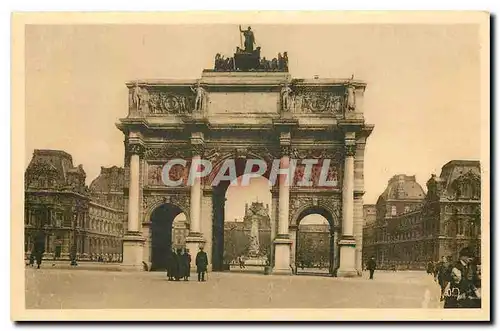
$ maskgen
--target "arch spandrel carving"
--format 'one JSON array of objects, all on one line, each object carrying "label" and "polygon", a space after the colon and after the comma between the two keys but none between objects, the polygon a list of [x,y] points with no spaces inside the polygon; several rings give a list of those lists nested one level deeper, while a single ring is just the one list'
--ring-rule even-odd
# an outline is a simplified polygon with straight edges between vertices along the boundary
[{"label": "arch spandrel carving", "polygon": [[300,216],[303,212],[311,208],[322,208],[329,212],[332,216],[333,224],[335,228],[340,228],[341,224],[341,203],[340,196],[330,196],[326,197],[322,196],[315,196],[313,193],[308,195],[294,195],[290,197],[289,226],[296,226]]},{"label": "arch spandrel carving", "polygon": [[190,196],[188,192],[184,194],[179,194],[153,195],[147,195],[143,197],[143,223],[149,223],[150,221],[151,215],[155,209],[163,204],[168,203],[176,206],[180,208],[182,212],[186,215],[186,219],[189,224],[190,222],[190,213],[189,215],[190,207]]}]

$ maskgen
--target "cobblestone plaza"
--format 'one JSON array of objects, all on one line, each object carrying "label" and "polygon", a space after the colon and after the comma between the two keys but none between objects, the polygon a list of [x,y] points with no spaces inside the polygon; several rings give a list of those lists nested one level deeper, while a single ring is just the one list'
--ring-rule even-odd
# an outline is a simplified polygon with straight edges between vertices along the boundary
[{"label": "cobblestone plaza", "polygon": [[70,270],[52,269],[50,265],[38,269],[27,269],[25,273],[26,281],[26,309],[149,309],[196,308],[200,309],[235,308],[385,308],[437,308],[439,304],[439,288],[431,277],[420,271],[386,272],[376,272],[374,280],[368,280],[366,274],[358,278],[336,278],[316,276],[307,276],[293,277],[277,275],[267,276],[261,274],[241,273],[210,273],[207,282],[197,282],[194,274],[190,281],[171,282],[167,281],[165,274],[160,272],[129,272],[94,270]]}]

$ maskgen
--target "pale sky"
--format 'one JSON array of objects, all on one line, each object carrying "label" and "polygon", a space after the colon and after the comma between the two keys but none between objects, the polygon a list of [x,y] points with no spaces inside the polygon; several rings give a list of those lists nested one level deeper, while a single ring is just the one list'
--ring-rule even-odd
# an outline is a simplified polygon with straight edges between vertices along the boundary
[{"label": "pale sky", "polygon": [[[294,78],[311,78],[315,76],[337,78],[355,77],[368,83],[365,95],[365,117],[367,123],[374,124],[375,128],[366,145],[365,162],[365,203],[375,203],[391,176],[402,173],[415,176],[422,187],[433,172],[439,174],[442,166],[451,159],[480,160],[480,108],[479,42],[477,25],[366,25],[251,25],[258,45],[262,47],[262,55],[272,59],[279,52],[288,51],[290,72]],[[30,161],[34,149],[61,149],[71,154],[75,165],[83,164],[89,184],[99,173],[101,166],[123,165],[123,135],[115,126],[116,122],[127,115],[127,90],[124,83],[129,80],[155,78],[199,78],[204,68],[212,68],[215,54],[219,52],[229,57],[239,43],[238,25],[158,26],[151,25],[37,26],[27,25],[26,30],[26,166]],[[246,194],[246,200],[265,199],[268,187],[258,185]],[[242,205],[234,217],[242,216]]]}]

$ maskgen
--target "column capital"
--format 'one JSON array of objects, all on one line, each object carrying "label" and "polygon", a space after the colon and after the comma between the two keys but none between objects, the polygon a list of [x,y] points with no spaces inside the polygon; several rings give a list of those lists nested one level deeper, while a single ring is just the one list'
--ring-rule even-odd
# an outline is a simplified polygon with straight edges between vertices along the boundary
[{"label": "column capital", "polygon": [[289,156],[290,156],[291,152],[291,146],[289,145],[281,145],[280,148],[280,157]]},{"label": "column capital", "polygon": [[137,142],[129,142],[127,149],[130,154],[142,156],[145,150],[144,146],[141,143]]},{"label": "column capital", "polygon": [[345,153],[346,157],[354,157],[356,153],[356,143],[350,143],[345,145]]},{"label": "column capital", "polygon": [[191,144],[191,153],[192,157],[199,156],[201,157],[203,155],[205,147],[204,144]]}]

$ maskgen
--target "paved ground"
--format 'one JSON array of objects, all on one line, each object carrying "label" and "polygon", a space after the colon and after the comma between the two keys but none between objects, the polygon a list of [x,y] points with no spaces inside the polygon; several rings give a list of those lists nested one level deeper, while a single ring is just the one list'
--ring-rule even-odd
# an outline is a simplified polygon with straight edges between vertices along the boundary
[{"label": "paved ground", "polygon": [[25,272],[26,286],[26,307],[42,309],[86,309],[113,308],[117,309],[176,308],[409,308],[438,307],[438,286],[423,272],[377,272],[374,280],[368,280],[366,275],[361,278],[346,279],[316,276],[284,276],[237,273],[210,273],[207,282],[196,282],[194,274],[190,282],[168,282],[162,272],[127,272],[44,268],[38,269],[27,268]]}]

